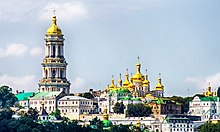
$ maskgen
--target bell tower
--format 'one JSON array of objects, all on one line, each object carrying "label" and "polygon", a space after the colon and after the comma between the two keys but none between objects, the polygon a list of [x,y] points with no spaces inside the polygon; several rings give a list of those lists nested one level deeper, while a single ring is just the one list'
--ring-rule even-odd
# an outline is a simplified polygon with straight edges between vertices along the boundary
[{"label": "bell tower", "polygon": [[66,75],[67,62],[65,61],[64,54],[64,40],[63,35],[61,30],[57,24],[57,20],[55,15],[52,19],[52,23],[51,27],[49,27],[46,34],[45,35],[45,56],[42,63],[41,62],[42,68],[43,78],[40,80],[39,85],[39,92],[46,92],[59,91],[63,91],[68,95],[70,91],[70,82],[67,80]]}]

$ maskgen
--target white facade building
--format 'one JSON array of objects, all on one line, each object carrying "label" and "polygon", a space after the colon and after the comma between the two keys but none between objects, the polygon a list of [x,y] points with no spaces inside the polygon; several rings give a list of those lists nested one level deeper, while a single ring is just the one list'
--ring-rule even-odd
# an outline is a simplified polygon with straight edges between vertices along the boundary
[{"label": "white facade building", "polygon": [[71,119],[78,119],[80,114],[87,113],[85,114],[93,113],[94,108],[93,101],[93,100],[82,97],[76,96],[66,96],[62,97],[62,98],[58,100],[58,109],[60,110],[61,114],[61,116],[63,116],[67,117]]},{"label": "white facade building", "polygon": [[218,118],[220,113],[220,104],[219,97],[215,96],[202,97],[196,96],[189,104],[189,110],[188,114],[191,115],[197,116],[201,116],[201,120],[204,121],[210,120],[210,119],[214,118]]}]

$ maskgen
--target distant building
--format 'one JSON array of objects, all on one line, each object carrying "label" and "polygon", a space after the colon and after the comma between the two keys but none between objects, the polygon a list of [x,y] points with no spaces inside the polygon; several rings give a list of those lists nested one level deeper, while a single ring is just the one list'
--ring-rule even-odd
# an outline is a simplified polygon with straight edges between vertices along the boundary
[{"label": "distant building", "polygon": [[167,98],[159,98],[151,100],[151,103],[150,101],[149,106],[153,107],[152,108],[152,110],[153,114],[157,115],[160,114],[158,115],[176,114],[181,114],[181,104],[178,103]]},{"label": "distant building", "polygon": [[34,92],[21,92],[15,95],[17,97],[19,105],[25,108],[29,108],[29,98],[33,96],[34,96]]},{"label": "distant building", "polygon": [[205,121],[216,118],[220,118],[220,100],[219,93],[217,96],[217,92],[218,94],[220,90],[218,89],[217,91],[211,92],[211,88],[209,84],[207,91],[208,92],[203,92],[203,96],[195,96],[193,100],[189,103],[189,109],[188,114],[190,115],[201,116],[202,121]]},{"label": "distant building", "polygon": [[78,96],[66,96],[62,97],[62,98],[58,100],[58,109],[60,110],[61,114],[61,116],[63,116],[67,117],[71,119],[78,119],[80,114],[84,114],[82,113],[88,114],[93,113],[94,109],[93,100]]},{"label": "distant building", "polygon": [[162,132],[194,132],[194,124],[192,119],[185,117],[179,117],[171,116],[170,118],[168,115],[162,124]]},{"label": "distant building", "polygon": [[64,91],[55,91],[53,92],[41,92],[37,93],[32,97],[31,97],[29,101],[30,105],[30,108],[37,109],[35,110],[41,111],[42,109],[42,102],[44,98],[44,109],[49,113],[50,113],[56,110],[57,108],[57,103],[58,99],[59,99],[66,95]]}]

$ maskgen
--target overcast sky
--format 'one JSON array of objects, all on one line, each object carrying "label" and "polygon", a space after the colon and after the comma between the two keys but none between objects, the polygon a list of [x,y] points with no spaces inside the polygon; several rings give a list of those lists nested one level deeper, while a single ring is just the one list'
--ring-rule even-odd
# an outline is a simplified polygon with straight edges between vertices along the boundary
[{"label": "overcast sky", "polygon": [[116,82],[121,72],[124,82],[126,69],[135,74],[136,70],[137,57],[140,56],[140,61],[142,65],[141,73],[145,73],[145,69],[148,69],[149,77],[151,84],[151,90],[157,83],[158,73],[162,73],[162,82],[165,87],[165,96],[180,95],[185,96],[203,92],[202,89],[207,89],[209,81],[213,89],[217,88],[220,84],[220,14],[220,1],[216,0],[186,0],[182,1],[172,0],[84,0],[77,1],[69,0],[52,0],[48,1],[42,0],[35,1],[25,0],[2,0],[0,6],[0,27],[1,31],[0,48],[0,85],[8,85],[15,90],[37,91],[38,87],[38,81],[42,78],[41,63],[44,57],[44,36],[48,28],[50,27],[53,14],[53,9],[55,9],[59,25],[65,37],[65,57],[68,64],[67,75],[72,84],[71,89],[72,92],[88,91],[89,88],[102,89],[107,85],[111,83],[111,76],[114,75]]}]

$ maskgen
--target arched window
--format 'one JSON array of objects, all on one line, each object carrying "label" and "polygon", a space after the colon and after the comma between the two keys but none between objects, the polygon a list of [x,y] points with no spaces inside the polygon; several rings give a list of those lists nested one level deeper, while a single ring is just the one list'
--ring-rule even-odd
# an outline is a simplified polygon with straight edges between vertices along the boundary
[{"label": "arched window", "polygon": [[61,70],[60,71],[60,78],[63,78],[63,72],[65,71]]}]

